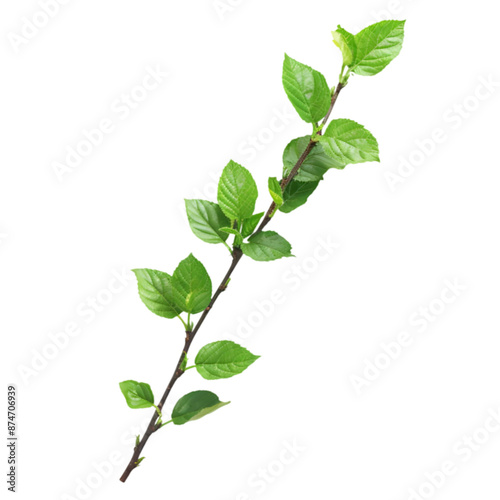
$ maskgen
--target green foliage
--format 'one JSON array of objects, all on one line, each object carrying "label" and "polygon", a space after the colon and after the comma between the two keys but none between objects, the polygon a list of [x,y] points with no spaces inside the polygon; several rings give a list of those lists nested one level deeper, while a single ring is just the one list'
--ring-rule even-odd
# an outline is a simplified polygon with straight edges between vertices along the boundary
[{"label": "green foliage", "polygon": [[186,210],[190,226],[193,232],[197,237],[206,242],[212,244],[223,243],[228,239],[228,234],[222,231],[221,228],[229,226],[231,223],[228,217],[222,211],[218,204],[203,200],[185,200]]},{"label": "green foliage", "polygon": [[180,398],[173,409],[171,417],[174,424],[178,425],[182,425],[189,421],[197,420],[230,403],[228,402],[221,402],[217,395],[209,391],[194,391]]},{"label": "green foliage", "polygon": [[248,170],[235,162],[230,161],[223,171],[219,182],[217,195],[219,205],[225,215],[231,220],[242,220],[251,217],[254,212],[255,204],[258,196],[258,192],[256,184],[252,176]]},{"label": "green foliage", "polygon": [[[384,21],[374,24],[354,35],[339,26],[332,34],[334,43],[341,50],[342,62],[338,86],[332,91],[321,73],[285,55],[282,79],[285,92],[301,118],[312,125],[312,134],[294,139],[286,147],[283,153],[283,168],[281,182],[278,177],[268,177],[268,189],[273,202],[267,212],[254,213],[258,194],[257,186],[250,172],[231,159],[222,172],[217,191],[217,203],[206,200],[185,200],[187,216],[192,232],[204,242],[211,244],[221,243],[231,250],[232,258],[230,267],[216,292],[212,297],[212,282],[203,264],[191,254],[179,263],[172,275],[152,269],[135,269],[140,299],[156,315],[167,318],[179,317],[184,325],[185,346],[181,356],[179,366],[170,382],[169,389],[183,373],[194,367],[205,380],[227,379],[243,372],[259,358],[242,346],[227,340],[212,342],[201,348],[197,355],[193,366],[187,367],[189,348],[202,323],[221,292],[226,289],[237,264],[244,255],[256,261],[270,261],[293,256],[291,244],[276,232],[263,230],[277,212],[289,213],[305,204],[330,169],[343,170],[346,165],[379,160],[378,143],[372,134],[361,125],[350,119],[334,119],[327,126],[327,120],[338,96],[353,72],[362,75],[376,75],[400,53],[404,36],[404,21]],[[217,395],[209,391],[201,390],[188,393],[179,399],[172,410],[171,422],[178,426],[201,418],[228,404],[220,401]],[[156,408],[153,425],[147,428],[141,441],[137,435],[135,447],[142,447],[151,434],[170,422],[162,422],[161,410],[154,404],[154,396],[149,384],[130,380],[119,383],[129,408]],[[195,327],[191,320],[191,314],[203,313]],[[234,236],[232,249],[227,242],[229,235]],[[136,466],[142,461],[142,457],[131,464]],[[187,320],[181,319],[181,313],[187,313]]]},{"label": "green foliage", "polygon": [[268,186],[269,192],[274,202],[278,208],[283,204],[283,195],[281,187],[279,182],[276,177],[270,177],[268,181]]},{"label": "green foliage", "polygon": [[309,123],[314,123],[319,121],[325,116],[329,109],[331,101],[330,90],[324,76],[319,72],[291,58],[285,54],[282,79],[284,89],[290,101],[302,119]]},{"label": "green foliage", "polygon": [[195,365],[197,370],[202,377],[209,380],[228,378],[241,373],[259,358],[259,356],[254,355],[245,348],[231,341],[217,341],[204,346],[199,352],[195,360]]},{"label": "green foliage", "polygon": [[293,180],[285,187],[284,196],[284,203],[279,210],[285,213],[289,213],[307,202],[308,197],[312,194],[319,184],[320,181],[312,182],[301,182]]},{"label": "green foliage", "polygon": [[135,409],[148,408],[154,406],[154,396],[152,390],[148,384],[131,380],[130,380],[119,383],[119,385],[129,407]]},{"label": "green foliage", "polygon": [[[405,21],[387,20],[370,25],[354,36],[339,26],[337,30],[332,33],[334,43],[341,51],[343,59],[343,68],[347,66],[349,70],[360,75],[369,76],[375,75],[381,71],[400,53],[404,38],[404,29]],[[342,82],[346,84],[349,74],[340,77]]]},{"label": "green foliage", "polygon": [[291,244],[275,232],[273,231],[263,231],[250,237],[248,243],[244,243],[241,247],[244,254],[257,261],[270,261],[282,258],[283,257],[291,257]]},{"label": "green foliage", "polygon": [[351,164],[373,161],[379,161],[379,154],[378,143],[371,133],[361,125],[352,120],[344,119],[338,119],[332,121],[323,135],[319,140],[326,154],[343,166]]},{"label": "green foliage", "polygon": [[210,302],[212,293],[212,285],[211,280],[203,264],[191,254],[181,262],[174,272],[172,276],[174,297],[177,306],[187,313],[194,314],[198,313],[204,310]]},{"label": "green foliage", "polygon": [[[317,144],[310,152],[299,169],[298,173],[294,178],[295,181],[308,182],[315,182],[321,180],[328,169],[335,168],[343,168],[343,165],[338,162],[335,158],[332,158],[326,154],[321,144]],[[310,140],[310,136],[305,136],[292,140],[286,147],[283,154],[283,176],[287,177],[306,149]]]},{"label": "green foliage", "polygon": [[135,273],[138,283],[139,296],[148,309],[159,316],[167,318],[174,318],[183,310],[177,306],[174,299],[172,277],[166,273],[159,271],[148,269],[134,269],[133,272]]}]

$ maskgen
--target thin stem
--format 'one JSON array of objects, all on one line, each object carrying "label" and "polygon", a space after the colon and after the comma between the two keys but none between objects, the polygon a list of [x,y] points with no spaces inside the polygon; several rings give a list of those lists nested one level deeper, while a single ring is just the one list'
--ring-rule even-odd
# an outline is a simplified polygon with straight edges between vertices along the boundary
[{"label": "thin stem", "polygon": [[[186,334],[184,347],[169,383],[158,405],[160,413],[176,381],[182,376],[185,371],[181,368],[184,358],[188,352],[192,342],[221,293],[225,291],[230,280],[231,276],[243,255],[241,248],[235,247],[232,251],[232,260],[228,270],[214,294],[209,304],[204,310],[192,331],[188,329],[186,323],[180,318],[186,328]],[[130,474],[138,465],[141,453],[150,436],[165,424],[157,424],[158,416],[156,410],[141,441],[136,445],[131,459],[120,479],[124,483]],[[301,166],[310,152],[314,147],[316,142],[310,140],[305,150],[287,177],[281,181],[282,191],[288,185],[298,172]],[[340,81],[333,95],[329,110],[322,122],[322,127],[326,124],[340,92],[344,86]],[[270,221],[276,207],[273,201],[260,225],[254,234],[260,232]],[[320,129],[318,136],[322,133]]]}]

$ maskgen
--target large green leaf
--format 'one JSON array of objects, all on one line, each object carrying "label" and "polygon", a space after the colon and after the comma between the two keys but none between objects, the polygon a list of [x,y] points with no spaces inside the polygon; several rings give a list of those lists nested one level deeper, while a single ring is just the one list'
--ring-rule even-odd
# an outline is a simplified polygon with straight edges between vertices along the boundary
[{"label": "large green leaf", "polygon": [[208,305],[211,299],[212,289],[211,280],[203,264],[191,254],[182,261],[173,273],[172,282],[175,302],[178,307],[186,312],[195,314],[204,310]]},{"label": "large green leaf", "polygon": [[182,425],[189,421],[196,420],[230,403],[228,402],[221,402],[217,395],[209,391],[195,391],[187,394],[178,400],[172,412],[172,422],[177,425]]},{"label": "large green leaf", "polygon": [[175,318],[182,310],[176,304],[174,297],[172,285],[172,277],[166,273],[159,271],[148,269],[134,269],[133,271],[137,277],[139,294],[141,299],[148,309],[159,316],[167,318]]},{"label": "large green leaf", "polygon": [[357,74],[370,76],[378,73],[384,69],[400,52],[402,47],[404,36],[404,29],[405,21],[388,20],[376,23],[364,29],[355,35],[354,39],[356,47],[356,55],[354,61],[351,65],[351,70]]},{"label": "large green leaf", "polygon": [[378,143],[371,133],[355,121],[347,119],[338,119],[332,121],[329,125],[323,136],[320,136],[320,142],[326,154],[342,165],[346,165],[371,161],[379,161],[379,156]]},{"label": "large green leaf", "polygon": [[228,234],[220,230],[221,227],[226,227],[230,225],[230,221],[216,203],[204,200],[185,200],[187,214],[190,226],[194,234],[203,241],[213,244],[222,243],[226,241]]},{"label": "large green leaf", "polygon": [[228,378],[241,373],[260,357],[253,354],[245,348],[231,341],[217,341],[204,346],[198,353],[195,360],[195,366],[200,375],[206,379],[210,380]]},{"label": "large green leaf", "polygon": [[148,384],[132,380],[128,380],[120,383],[119,385],[129,407],[134,409],[147,408],[154,406],[154,396],[150,386]]},{"label": "large green leaf", "polygon": [[322,119],[328,111],[331,103],[331,97],[330,90],[324,76],[319,72],[291,58],[285,54],[282,79],[285,91],[290,101],[302,119],[309,123],[315,123]]},{"label": "large green leaf", "polygon": [[230,161],[223,171],[218,186],[218,202],[220,207],[226,216],[232,220],[241,220],[249,217],[253,214],[258,193],[256,184],[251,174],[247,169],[232,161]]},{"label": "large green leaf", "polygon": [[[318,143],[310,152],[302,164],[294,180],[305,182],[313,182],[321,180],[326,171],[331,168],[343,168],[343,165],[334,158],[332,158],[326,154],[322,146]],[[286,147],[283,154],[283,176],[287,177],[303,153],[306,149],[310,139],[309,135],[292,140]]]},{"label": "large green leaf", "polygon": [[275,232],[273,231],[262,231],[250,237],[247,243],[242,244],[241,249],[245,255],[246,255],[257,261],[270,261],[285,257],[291,257],[291,246],[289,242]]},{"label": "large green leaf", "polygon": [[306,203],[308,198],[318,186],[320,181],[312,182],[303,182],[292,180],[285,189],[284,194],[284,204],[280,207],[280,211],[287,213],[292,211]]}]

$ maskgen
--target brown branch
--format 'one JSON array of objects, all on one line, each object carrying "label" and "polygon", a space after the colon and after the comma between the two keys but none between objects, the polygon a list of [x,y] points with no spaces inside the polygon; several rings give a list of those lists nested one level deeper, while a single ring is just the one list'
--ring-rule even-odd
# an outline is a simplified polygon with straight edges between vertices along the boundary
[{"label": "brown branch", "polygon": [[[176,366],[175,370],[165,391],[158,405],[158,409],[161,411],[176,381],[182,376],[184,372],[181,367],[183,361],[188,352],[193,340],[219,296],[227,287],[228,282],[231,277],[243,254],[240,248],[234,247],[232,254],[232,259],[231,264],[221,283],[215,292],[209,304],[202,314],[192,331],[187,331],[183,350]],[[161,426],[158,422],[158,414],[155,408],[155,412],[142,438],[134,448],[133,455],[125,470],[120,478],[121,482],[125,482],[132,471],[137,467],[141,452],[152,434],[158,430]],[[287,177],[281,181],[282,191],[286,187],[297,174],[301,166],[317,142],[310,140],[305,150]],[[260,225],[254,234],[261,232],[269,222],[276,208],[274,201],[270,206]],[[338,96],[344,85],[339,82],[332,97],[330,108],[322,123],[324,127],[332,111]],[[317,135],[322,135],[320,130]]]}]

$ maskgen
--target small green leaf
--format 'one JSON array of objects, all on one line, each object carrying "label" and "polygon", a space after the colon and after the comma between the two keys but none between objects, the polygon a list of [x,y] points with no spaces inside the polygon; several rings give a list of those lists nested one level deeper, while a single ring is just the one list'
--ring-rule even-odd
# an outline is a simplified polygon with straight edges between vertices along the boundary
[{"label": "small green leaf", "polygon": [[135,466],[139,466],[140,464],[146,457],[140,457],[135,464],[137,465]]},{"label": "small green leaf", "polygon": [[148,384],[131,380],[120,382],[120,389],[124,396],[129,407],[134,409],[147,408],[154,406],[154,398],[152,390]]},{"label": "small green leaf", "polygon": [[379,156],[378,143],[371,133],[355,121],[346,119],[338,119],[332,121],[329,125],[323,136],[320,137],[320,143],[323,147],[325,153],[342,165],[346,165],[371,161],[379,161]]},{"label": "small green leaf", "polygon": [[221,402],[217,395],[209,391],[195,391],[187,394],[178,400],[172,412],[172,422],[177,425],[182,425],[189,421],[196,420],[230,403],[228,402]]},{"label": "small green leaf", "polygon": [[133,272],[135,273],[138,283],[139,296],[148,309],[159,316],[167,318],[175,318],[182,310],[176,304],[173,293],[172,284],[172,277],[166,273],[159,271],[148,269],[134,269]]},{"label": "small green leaf", "polygon": [[243,347],[231,341],[217,341],[204,346],[198,353],[195,360],[195,365],[197,370],[202,377],[209,380],[228,378],[241,373],[259,358],[259,356],[254,355]]},{"label": "small green leaf", "polygon": [[285,54],[282,79],[285,91],[290,101],[302,119],[309,123],[315,123],[322,119],[328,111],[331,103],[331,99],[330,90],[324,76],[319,72],[291,58]]},{"label": "small green leaf", "polygon": [[308,197],[312,194],[319,184],[319,181],[313,182],[301,182],[294,180],[292,180],[285,189],[284,194],[284,203],[279,210],[285,213],[289,213],[307,202]]},{"label": "small green leaf", "polygon": [[243,237],[244,238],[245,238],[251,235],[254,231],[259,223],[261,219],[264,214],[264,212],[260,212],[262,213],[255,214],[248,218],[243,220],[241,233]]},{"label": "small green leaf", "polygon": [[333,40],[335,44],[341,51],[343,58],[343,64],[346,66],[350,66],[355,59],[356,51],[355,36],[345,30],[339,25],[336,31],[332,32]]},{"label": "small green leaf", "polygon": [[241,249],[245,255],[246,255],[257,261],[270,261],[285,257],[291,257],[291,244],[275,232],[273,231],[264,231],[251,236],[247,243],[242,244]]},{"label": "small green leaf", "polygon": [[230,219],[224,215],[218,204],[203,200],[185,200],[187,214],[190,226],[194,234],[203,241],[213,244],[222,243],[226,241],[228,235],[219,229],[230,225]]},{"label": "small green leaf", "polygon": [[[317,143],[315,147],[310,152],[304,161],[294,179],[303,182],[315,182],[323,179],[323,176],[328,169],[335,168],[344,168],[336,159],[332,158],[326,154],[321,144]],[[283,176],[287,177],[297,163],[299,159],[306,149],[310,139],[309,135],[292,140],[286,147],[283,154]]]},{"label": "small green leaf", "polygon": [[243,237],[241,233],[236,229],[228,227],[220,228],[222,232],[223,231],[227,233],[227,234],[231,234],[235,236],[235,240],[234,243],[236,246],[240,246],[243,240]]},{"label": "small green leaf", "polygon": [[137,447],[140,443],[140,435],[136,435],[135,446]]},{"label": "small green leaf", "polygon": [[278,208],[283,204],[283,195],[281,187],[279,182],[276,177],[270,177],[268,181],[268,184],[269,192],[274,202]]},{"label": "small green leaf", "polygon": [[372,76],[383,70],[400,52],[402,47],[404,36],[404,29],[405,21],[388,20],[376,23],[365,28],[354,37],[356,48],[356,55],[354,61],[351,66],[352,71],[360,75]]},{"label": "small green leaf", "polygon": [[212,289],[211,280],[203,264],[191,254],[181,262],[174,272],[172,277],[173,295],[177,306],[183,311],[194,314],[201,312],[207,307],[211,299]]},{"label": "small green leaf", "polygon": [[231,220],[241,220],[249,217],[253,214],[258,194],[257,186],[251,174],[247,169],[232,161],[230,161],[223,171],[218,186],[218,202],[220,207],[226,216]]}]

